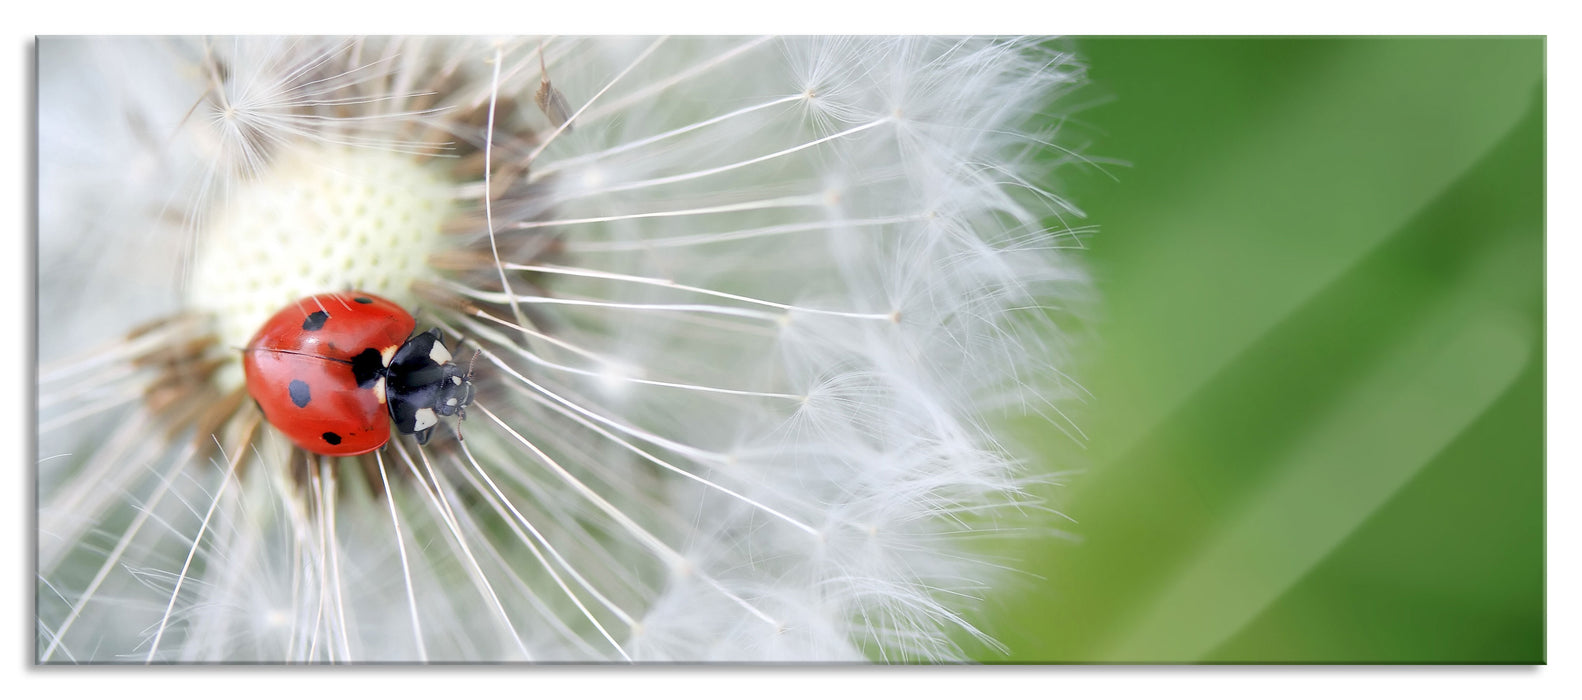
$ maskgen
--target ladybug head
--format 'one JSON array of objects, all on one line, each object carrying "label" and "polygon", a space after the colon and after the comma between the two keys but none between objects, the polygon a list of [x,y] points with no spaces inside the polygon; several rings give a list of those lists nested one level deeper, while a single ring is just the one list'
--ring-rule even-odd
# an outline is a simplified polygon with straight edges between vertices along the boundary
[{"label": "ladybug head", "polygon": [[439,385],[435,408],[437,413],[445,416],[456,415],[465,418],[465,408],[472,403],[474,396],[474,386],[471,380],[473,369],[480,351],[475,353],[465,372],[451,362],[443,366],[444,376]]},{"label": "ladybug head", "polygon": [[465,407],[471,404],[474,396],[474,387],[470,379],[470,369],[465,374],[456,365],[446,365],[444,369],[445,375],[440,384],[437,392],[435,410],[439,415],[446,416],[456,415],[465,416]]},{"label": "ladybug head", "polygon": [[465,408],[473,402],[474,388],[471,378],[476,360],[481,350],[474,354],[465,374],[461,374],[455,364],[448,364],[444,367],[446,373],[437,396],[438,404],[436,411],[443,415],[458,415],[456,430],[458,440],[464,440],[460,423],[466,419]]}]

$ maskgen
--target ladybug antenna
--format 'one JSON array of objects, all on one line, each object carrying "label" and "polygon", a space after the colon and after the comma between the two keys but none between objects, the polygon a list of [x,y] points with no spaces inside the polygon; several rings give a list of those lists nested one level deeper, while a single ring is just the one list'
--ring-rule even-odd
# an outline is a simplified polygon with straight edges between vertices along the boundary
[{"label": "ladybug antenna", "polygon": [[[464,403],[457,408],[457,415],[456,430],[458,441],[464,441],[464,437],[462,431],[462,425],[466,418],[466,404]],[[464,377],[464,381],[470,383],[473,374],[475,363],[481,352],[481,348],[474,351],[474,355],[469,362],[467,373]],[[469,397],[472,392],[469,390]]]}]

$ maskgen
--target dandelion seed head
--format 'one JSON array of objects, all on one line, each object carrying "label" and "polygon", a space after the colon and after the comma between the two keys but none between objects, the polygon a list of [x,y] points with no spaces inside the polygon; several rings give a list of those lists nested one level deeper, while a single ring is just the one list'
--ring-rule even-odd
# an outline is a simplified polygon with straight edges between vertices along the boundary
[{"label": "dandelion seed head", "polygon": [[[41,369],[41,448],[40,477],[40,644],[42,661],[460,661],[959,660],[959,635],[977,636],[969,610],[998,575],[969,544],[1026,505],[1024,457],[995,427],[999,416],[1054,406],[1066,389],[1062,305],[1080,307],[1087,290],[1082,268],[1059,248],[1074,207],[1050,191],[1040,114],[1081,81],[1081,65],[1054,45],[1036,40],[925,38],[256,38],[41,41],[41,348],[97,347]],[[362,458],[326,459],[291,448],[241,395],[237,351],[278,306],[308,294],[362,288],[405,304],[472,358],[477,394],[459,438],[449,424],[423,447],[403,437]],[[113,73],[91,99],[69,85]],[[535,107],[548,83],[568,113]],[[92,273],[85,290],[67,281],[66,270]],[[52,313],[89,299],[88,314]]]}]

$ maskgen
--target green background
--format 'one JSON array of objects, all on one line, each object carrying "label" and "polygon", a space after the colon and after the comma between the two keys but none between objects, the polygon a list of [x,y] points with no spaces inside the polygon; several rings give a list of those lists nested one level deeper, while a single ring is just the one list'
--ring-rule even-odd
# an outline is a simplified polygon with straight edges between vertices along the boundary
[{"label": "green background", "polygon": [[1063,189],[1099,227],[1086,252],[1102,301],[1078,376],[1094,396],[1073,412],[1088,438],[1082,450],[1044,423],[1021,423],[1020,435],[1076,475],[1039,493],[1076,522],[1006,553],[1022,573],[985,600],[981,626],[1011,651],[977,650],[984,661],[1100,663],[1542,663],[1544,659],[1544,41],[1540,38],[1235,39],[1093,38],[1076,40],[1094,85],[1078,97],[1106,99],[1074,116],[1073,129],[1092,140],[1085,152],[1127,161],[1126,166],[1067,172]]}]

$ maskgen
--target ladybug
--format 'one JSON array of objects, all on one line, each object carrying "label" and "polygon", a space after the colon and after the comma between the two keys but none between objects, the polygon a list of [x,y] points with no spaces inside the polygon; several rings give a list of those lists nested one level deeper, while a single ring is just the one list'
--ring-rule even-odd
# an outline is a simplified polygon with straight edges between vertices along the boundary
[{"label": "ladybug", "polygon": [[302,448],[321,455],[348,456],[371,452],[388,443],[392,421],[399,433],[413,435],[420,445],[426,444],[441,416],[463,417],[474,393],[469,371],[454,364],[437,328],[412,336],[417,321],[399,305],[370,293],[353,291],[309,296],[286,306],[265,323],[242,352],[247,389],[269,422]]}]

